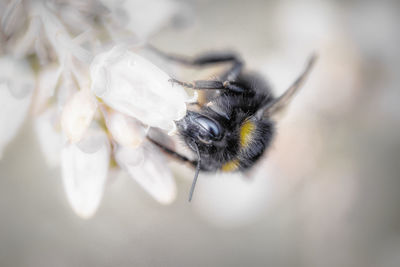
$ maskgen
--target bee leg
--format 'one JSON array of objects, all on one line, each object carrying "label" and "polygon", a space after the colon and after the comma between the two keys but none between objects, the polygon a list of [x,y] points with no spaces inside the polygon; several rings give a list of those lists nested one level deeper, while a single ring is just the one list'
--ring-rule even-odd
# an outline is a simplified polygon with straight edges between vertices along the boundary
[{"label": "bee leg", "polygon": [[227,82],[232,82],[236,80],[240,74],[243,68],[243,63],[240,61],[234,61],[234,63],[231,68],[226,71],[221,77],[221,80]]},{"label": "bee leg", "polygon": [[192,60],[191,65],[200,66],[225,62],[232,62],[232,67],[228,69],[225,73],[221,75],[220,80],[223,81],[235,81],[240,74],[243,68],[243,63],[239,58],[238,56],[233,53],[208,53],[210,54],[205,54],[201,56],[197,57]]},{"label": "bee leg", "polygon": [[155,145],[161,149],[166,153],[176,159],[182,162],[191,164],[192,167],[196,167],[197,165],[197,161],[188,159],[187,157],[178,153],[171,149],[156,141],[148,136],[147,135],[147,139]]},{"label": "bee leg", "polygon": [[223,82],[215,80],[199,80],[192,82],[184,82],[174,79],[170,79],[171,83],[176,83],[184,87],[190,88],[196,90],[203,90],[207,89],[214,90],[227,90],[236,93],[244,93],[245,91],[240,85],[234,82],[228,81]]},{"label": "bee leg", "polygon": [[202,106],[200,102],[196,101],[198,102],[188,103],[188,105],[192,106],[196,106],[201,107]]},{"label": "bee leg", "polygon": [[192,58],[180,55],[166,53],[150,45],[147,45],[150,49],[159,55],[169,60],[177,62],[181,64],[195,66],[201,66],[226,62],[242,62],[239,58],[235,53],[231,52],[225,52],[208,53]]},{"label": "bee leg", "polygon": [[150,45],[149,48],[161,56],[169,60],[177,62],[181,64],[193,66],[203,66],[221,63],[228,62],[232,62],[232,67],[225,72],[221,77],[221,81],[235,81],[240,74],[243,68],[243,63],[236,53],[230,52],[221,52],[207,53],[193,58],[189,58],[184,56],[172,54],[168,54]]}]

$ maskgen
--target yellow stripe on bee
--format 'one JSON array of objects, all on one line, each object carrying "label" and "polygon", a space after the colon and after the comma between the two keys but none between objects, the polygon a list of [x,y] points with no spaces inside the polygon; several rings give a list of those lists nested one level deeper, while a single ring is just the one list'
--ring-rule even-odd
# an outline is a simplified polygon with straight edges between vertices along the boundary
[{"label": "yellow stripe on bee", "polygon": [[242,125],[240,129],[240,143],[241,147],[245,147],[250,143],[252,136],[253,133],[256,127],[254,123],[252,121],[246,120]]},{"label": "yellow stripe on bee", "polygon": [[239,160],[237,159],[233,159],[235,160],[232,160],[228,162],[223,165],[222,164],[221,170],[224,172],[230,172],[236,170],[239,166]]}]

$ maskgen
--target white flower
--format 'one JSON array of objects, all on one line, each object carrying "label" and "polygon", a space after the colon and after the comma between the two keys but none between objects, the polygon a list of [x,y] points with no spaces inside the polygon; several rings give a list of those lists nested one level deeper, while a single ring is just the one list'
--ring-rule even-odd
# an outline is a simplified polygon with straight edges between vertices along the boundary
[{"label": "white flower", "polygon": [[[163,155],[151,144],[145,141],[147,127],[157,127],[170,131],[175,128],[175,121],[180,119],[186,114],[186,103],[188,96],[181,86],[174,87],[167,81],[171,78],[162,71],[145,59],[121,47],[116,47],[110,51],[97,56],[91,66],[92,91],[84,87],[77,91],[63,105],[61,124],[63,131],[70,142],[65,145],[63,149],[61,162],[64,182],[68,198],[76,213],[85,218],[92,216],[97,208],[101,198],[108,168],[102,168],[109,163],[109,151],[103,151],[96,157],[84,150],[89,141],[87,135],[94,132],[89,127],[99,105],[102,116],[98,116],[94,119],[105,125],[110,134],[105,137],[113,146],[114,156],[119,166],[126,171],[151,195],[159,202],[163,204],[170,204],[176,198],[176,186],[171,172],[164,162]],[[98,103],[92,92],[95,92],[104,103]],[[70,92],[76,90],[73,83],[65,91]],[[94,165],[102,166],[94,171]],[[96,136],[96,143],[100,142]]]},{"label": "white flower", "polygon": [[110,159],[110,153],[109,142],[106,134],[100,129],[90,129],[85,137],[78,143],[65,145],[61,152],[62,172],[64,186],[69,202],[76,213],[83,218],[89,218],[95,213],[100,203],[103,193],[108,171]]},{"label": "white flower", "polygon": [[[186,112],[186,103],[188,96],[181,86],[174,87],[168,82],[169,76],[145,59],[127,50],[119,47],[97,56],[91,66],[92,91],[82,88],[71,96],[63,106],[61,122],[62,129],[71,143],[67,143],[63,148],[61,165],[62,165],[64,183],[69,201],[77,214],[85,218],[92,216],[99,205],[108,171],[109,151],[97,149],[96,156],[86,151],[85,147],[97,146],[101,143],[106,146],[105,140],[113,145],[114,156],[119,166],[126,171],[151,195],[159,202],[163,204],[170,204],[176,198],[176,186],[171,172],[164,162],[164,158],[154,146],[145,140],[146,128],[152,126],[170,131],[175,128],[175,121],[183,117]],[[93,136],[93,129],[88,128],[94,117],[98,105],[103,115],[95,119],[104,124],[111,135],[101,134],[102,138]],[[98,103],[92,92],[96,93],[104,103]],[[95,170],[96,165],[101,166]]]},{"label": "white flower", "polygon": [[31,99],[32,93],[35,86],[35,81],[33,73],[29,66],[28,62],[24,60],[19,60],[9,56],[0,57],[0,105],[1,109],[0,116],[0,158],[1,158],[4,147],[10,142],[17,132],[27,113]]},{"label": "white flower", "polygon": [[170,84],[168,75],[157,67],[142,57],[134,53],[120,47],[115,47],[112,49],[96,56],[91,65],[92,91],[108,105],[113,108],[127,115],[131,116],[152,127],[158,127],[164,130],[171,131],[175,129],[175,125],[174,121],[182,118],[186,113],[186,102],[190,99],[181,86]]},{"label": "white flower", "polygon": [[[176,127],[174,121],[185,116],[188,97],[182,87],[171,85],[167,74],[145,59],[123,48],[133,40],[137,43],[163,26],[175,11],[176,5],[171,1],[85,1],[60,1],[10,0],[0,4],[0,104],[2,108],[0,115],[0,154],[5,146],[15,135],[25,116],[34,94],[32,113],[37,116],[34,125],[41,148],[46,160],[52,167],[61,165],[63,181],[68,200],[76,213],[85,218],[92,216],[99,206],[108,174],[111,159],[118,158],[118,163],[147,191],[160,203],[169,204],[176,196],[176,187],[171,173],[165,165],[163,155],[146,140],[146,132],[151,126],[171,131]],[[114,49],[100,55],[93,61],[95,54],[114,44]],[[150,17],[144,14],[145,10],[158,11]],[[141,159],[136,164],[133,159]],[[15,55],[10,57],[2,54]],[[154,4],[159,8],[154,10]]]}]

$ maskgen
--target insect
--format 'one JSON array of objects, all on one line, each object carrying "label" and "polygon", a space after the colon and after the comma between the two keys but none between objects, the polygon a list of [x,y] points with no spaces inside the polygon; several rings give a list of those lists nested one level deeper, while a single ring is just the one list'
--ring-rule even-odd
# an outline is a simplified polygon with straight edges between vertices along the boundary
[{"label": "insect", "polygon": [[195,156],[194,160],[182,155],[151,138],[149,140],[159,147],[165,152],[180,161],[189,163],[196,169],[189,195],[189,202],[192,198],[194,190],[200,171],[214,172],[219,171],[227,172],[238,171],[244,171],[252,167],[256,163],[269,147],[276,133],[274,115],[287,106],[301,87],[316,61],[316,54],[310,57],[304,70],[291,86],[279,97],[274,97],[269,86],[258,74],[249,72],[243,70],[243,62],[235,53],[208,53],[192,59],[181,56],[166,54],[152,47],[155,51],[168,59],[185,65],[201,67],[221,63],[230,63],[230,68],[214,80],[198,80],[191,82],[184,82],[174,79],[170,81],[195,90],[204,90],[209,93],[214,91],[214,97],[203,103],[195,103],[199,106],[197,111],[189,110],[184,118],[176,122],[179,135]]}]

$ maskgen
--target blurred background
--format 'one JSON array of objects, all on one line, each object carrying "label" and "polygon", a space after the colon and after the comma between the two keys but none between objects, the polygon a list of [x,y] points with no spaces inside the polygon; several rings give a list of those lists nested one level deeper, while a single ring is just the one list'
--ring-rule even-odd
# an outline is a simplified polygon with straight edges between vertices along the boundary
[{"label": "blurred background", "polygon": [[[248,69],[257,71],[266,77],[277,94],[283,92],[301,72],[308,56],[317,51],[319,59],[306,84],[278,124],[278,135],[272,148],[254,172],[254,178],[244,181],[243,177],[212,177],[200,176],[193,204],[186,201],[193,173],[175,164],[178,195],[174,203],[165,207],[157,203],[126,175],[110,177],[100,208],[92,219],[84,220],[74,214],[65,196],[59,168],[50,168],[41,153],[31,118],[27,117],[19,132],[4,151],[0,166],[0,266],[364,266],[399,266],[400,262],[400,127],[399,52],[400,1],[311,1],[191,1],[150,1],[143,13],[149,22],[167,7],[175,10],[168,20],[163,20],[147,38],[150,43],[164,51],[191,56],[209,50],[235,50],[242,56]],[[190,80],[183,69],[179,74],[181,79]]]}]

